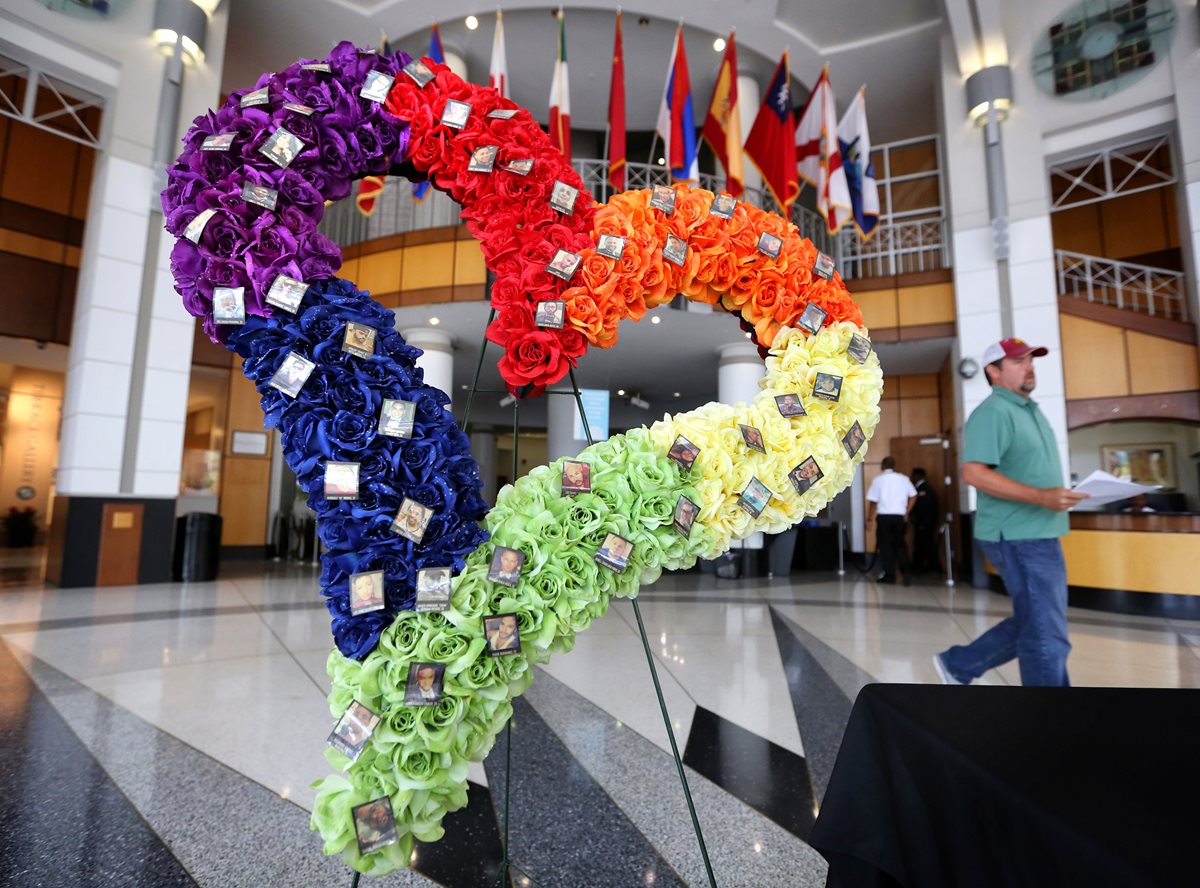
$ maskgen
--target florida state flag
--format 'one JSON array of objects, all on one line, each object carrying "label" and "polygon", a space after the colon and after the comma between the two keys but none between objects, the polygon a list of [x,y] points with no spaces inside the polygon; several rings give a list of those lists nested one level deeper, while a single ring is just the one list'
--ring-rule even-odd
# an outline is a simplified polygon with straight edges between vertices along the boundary
[{"label": "florida state flag", "polygon": [[745,145],[745,151],[760,172],[766,185],[786,215],[799,192],[796,163],[792,107],[790,95],[788,55],[786,50],[778,65]]}]

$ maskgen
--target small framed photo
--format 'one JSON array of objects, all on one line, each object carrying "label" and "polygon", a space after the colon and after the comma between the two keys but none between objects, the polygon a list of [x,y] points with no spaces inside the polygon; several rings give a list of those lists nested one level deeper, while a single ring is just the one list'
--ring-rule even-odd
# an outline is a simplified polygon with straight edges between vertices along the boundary
[{"label": "small framed photo", "polygon": [[419,60],[415,59],[402,68],[402,72],[415,82],[419,87],[423,87],[433,80],[435,76],[431,69]]},{"label": "small framed photo", "polygon": [[386,99],[394,81],[393,77],[380,71],[373,70],[368,72],[359,93],[361,97],[377,103],[383,103]]},{"label": "small framed photo", "polygon": [[433,706],[438,704],[442,697],[445,664],[424,662],[412,662],[409,666],[404,698],[404,706]]},{"label": "small framed photo", "polygon": [[658,209],[669,215],[674,214],[676,203],[677,193],[673,187],[662,185],[655,185],[653,189],[650,201],[650,206]]},{"label": "small framed photo", "polygon": [[823,477],[823,473],[816,462],[814,457],[810,456],[791,471],[788,476],[797,493],[802,495],[818,481]]},{"label": "small framed photo", "polygon": [[685,473],[690,471],[700,452],[700,448],[680,434],[673,443],[668,453],[668,458],[677,464]]},{"label": "small framed photo", "polygon": [[351,809],[354,823],[359,853],[363,855],[373,853],[398,842],[398,836],[392,807],[388,797],[384,796]]},{"label": "small framed photo", "polygon": [[191,242],[198,244],[204,229],[208,222],[216,213],[215,209],[210,208],[202,211],[195,216],[187,225],[184,232],[184,237]]},{"label": "small framed photo", "polygon": [[534,161],[531,157],[522,159],[517,159],[509,161],[502,169],[512,173],[523,176],[528,176],[533,167]]},{"label": "small framed photo", "polygon": [[518,620],[516,614],[504,614],[483,617],[483,622],[488,654],[494,656],[502,656],[521,653]]},{"label": "small framed photo", "polygon": [[781,416],[788,418],[807,415],[799,394],[792,393],[775,396],[777,408]]},{"label": "small framed photo", "polygon": [[266,297],[268,303],[292,313],[297,311],[309,287],[308,284],[284,274],[279,274],[273,282]]},{"label": "small framed photo", "polygon": [[403,438],[412,438],[416,403],[398,399],[386,399],[382,400],[382,406],[378,429],[378,433],[388,437]]},{"label": "small framed photo", "polygon": [[380,716],[356,700],[349,706],[338,721],[328,738],[328,744],[354,761],[358,757],[380,720]]},{"label": "small framed photo", "polygon": [[595,554],[595,560],[600,564],[618,573],[624,572],[634,549],[634,544],[628,540],[613,533],[608,533],[601,547]]},{"label": "small framed photo", "polygon": [[447,99],[440,123],[454,129],[460,130],[464,128],[470,116],[471,104],[453,99]]},{"label": "small framed photo", "polygon": [[519,109],[513,108],[509,108],[505,109],[496,109],[488,113],[487,116],[489,118],[506,120],[511,119],[517,114]]},{"label": "small framed photo", "polygon": [[208,151],[227,152],[230,148],[234,140],[236,134],[231,132],[210,135],[203,140],[201,147],[201,151]]},{"label": "small framed photo", "polygon": [[555,180],[549,202],[554,209],[566,215],[572,214],[578,194],[578,189],[559,180]]},{"label": "small framed photo", "polygon": [[349,596],[351,615],[357,615],[382,610],[385,606],[384,571],[370,571],[351,575],[349,582]]},{"label": "small framed photo", "polygon": [[216,325],[241,325],[245,323],[244,287],[215,287],[213,297],[213,320]]},{"label": "small framed photo", "polygon": [[288,353],[269,383],[271,387],[275,388],[291,398],[295,398],[315,368],[315,363],[293,351]]},{"label": "small framed photo", "polygon": [[259,206],[272,211],[277,207],[278,191],[264,186],[258,186],[248,182],[243,184],[242,193],[242,198],[245,202]]},{"label": "small framed photo", "polygon": [[626,244],[626,238],[622,236],[610,235],[600,235],[596,251],[600,255],[616,260],[622,259]]},{"label": "small framed photo", "polygon": [[331,66],[327,63],[308,63],[300,66],[302,70],[320,73],[331,73]]},{"label": "small framed photo", "polygon": [[253,107],[268,104],[269,100],[269,87],[264,87],[245,93],[238,102],[241,108]]},{"label": "small framed photo", "polygon": [[813,276],[830,280],[834,273],[835,265],[833,258],[826,254],[819,252],[814,264],[813,272]]},{"label": "small framed photo", "polygon": [[856,333],[852,336],[847,348],[847,353],[861,364],[867,361],[872,350],[872,344],[868,338]]},{"label": "small framed photo", "polygon": [[525,554],[519,550],[501,546],[496,546],[487,576],[488,580],[511,588],[518,584],[525,559]]},{"label": "small framed photo", "polygon": [[268,138],[260,148],[259,153],[266,157],[282,169],[286,169],[304,148],[303,141],[283,127],[278,127]]},{"label": "small framed photo", "polygon": [[410,498],[406,497],[392,523],[391,528],[394,532],[416,543],[420,543],[433,515],[433,510]]},{"label": "small framed photo", "polygon": [[375,352],[375,343],[377,332],[375,328],[355,322],[348,322],[344,333],[342,350],[359,358],[371,358]]},{"label": "small framed photo", "polygon": [[468,171],[473,172],[478,172],[489,173],[493,170],[498,153],[499,145],[488,145],[479,147],[472,153],[468,167]]},{"label": "small framed photo", "polygon": [[743,424],[739,424],[739,429],[744,441],[749,448],[764,454],[767,452],[761,432],[755,427]]},{"label": "small framed photo", "polygon": [[680,534],[686,538],[690,536],[690,531],[699,513],[699,505],[687,497],[681,495],[675,507],[673,515],[673,526]]},{"label": "small framed photo", "polygon": [[564,460],[562,469],[561,486],[562,495],[574,495],[580,493],[586,493],[591,491],[590,474],[590,464],[582,461]]},{"label": "small framed photo", "polygon": [[283,109],[308,117],[313,114],[315,109],[309,106],[300,103],[292,102],[287,102],[283,104]]},{"label": "small framed photo", "polygon": [[673,234],[668,234],[662,250],[663,259],[679,266],[683,266],[686,261],[687,242]]},{"label": "small framed photo", "polygon": [[798,326],[810,333],[815,334],[819,332],[829,313],[814,303],[809,302],[806,306],[798,321]]},{"label": "small framed photo", "polygon": [[335,501],[348,500],[357,500],[359,495],[359,482],[360,464],[351,462],[335,462],[331,461],[326,463],[324,478],[324,495],[327,500]]},{"label": "small framed photo", "polygon": [[842,440],[843,445],[848,455],[852,458],[857,454],[866,441],[866,437],[858,421],[855,421]]},{"label": "small framed photo", "polygon": [[535,315],[535,325],[540,328],[553,329],[562,329],[565,324],[565,301],[559,300],[548,300],[538,303]]},{"label": "small framed photo", "polygon": [[835,402],[839,400],[843,378],[835,375],[818,372],[815,379],[813,391],[813,396],[820,399]]},{"label": "small framed photo", "polygon": [[737,199],[728,194],[722,193],[715,196],[709,210],[710,214],[727,220],[732,218],[737,206]]},{"label": "small framed photo", "polygon": [[781,251],[783,243],[782,239],[772,233],[766,232],[762,232],[758,240],[757,245],[758,251],[773,259],[777,259]]},{"label": "small framed photo", "polygon": [[550,263],[546,268],[547,272],[568,282],[574,274],[581,261],[581,256],[559,248]]},{"label": "small framed photo", "polygon": [[753,516],[758,517],[769,503],[773,495],[769,488],[755,477],[749,483],[738,499],[737,505]]},{"label": "small framed photo", "polygon": [[435,567],[422,569],[417,572],[417,581],[415,611],[419,613],[432,612],[441,612],[447,610],[450,604],[451,590],[451,567]]}]

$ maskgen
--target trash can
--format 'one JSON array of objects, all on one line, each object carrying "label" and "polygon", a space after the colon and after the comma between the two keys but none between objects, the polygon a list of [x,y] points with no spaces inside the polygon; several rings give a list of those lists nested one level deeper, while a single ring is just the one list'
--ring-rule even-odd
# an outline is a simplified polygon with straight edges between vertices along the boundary
[{"label": "trash can", "polygon": [[210,581],[216,579],[218,572],[222,520],[219,515],[208,513],[189,513],[176,519],[176,526],[173,566],[173,577],[174,581],[195,582]]}]

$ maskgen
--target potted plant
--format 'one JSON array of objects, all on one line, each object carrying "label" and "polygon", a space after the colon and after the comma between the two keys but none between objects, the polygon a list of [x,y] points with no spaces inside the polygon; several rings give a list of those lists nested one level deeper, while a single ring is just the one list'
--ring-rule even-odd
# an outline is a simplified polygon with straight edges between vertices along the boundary
[{"label": "potted plant", "polygon": [[21,509],[14,506],[10,508],[2,520],[3,526],[6,532],[9,547],[28,547],[33,545],[37,529],[35,519],[36,511],[32,506]]}]

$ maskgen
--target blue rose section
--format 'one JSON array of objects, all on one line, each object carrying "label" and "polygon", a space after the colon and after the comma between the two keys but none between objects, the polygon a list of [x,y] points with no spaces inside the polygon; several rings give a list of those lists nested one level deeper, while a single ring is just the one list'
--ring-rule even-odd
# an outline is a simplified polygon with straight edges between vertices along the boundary
[{"label": "blue rose section", "polygon": [[[477,464],[470,454],[468,439],[445,408],[451,398],[439,389],[424,384],[422,371],[414,364],[421,351],[407,344],[394,327],[394,315],[345,280],[333,278],[312,283],[294,316],[278,311],[273,318],[252,317],[230,337],[226,346],[244,359],[243,371],[261,394],[266,427],[278,429],[285,456],[317,515],[318,532],[325,548],[321,581],[338,650],[346,657],[363,660],[399,611],[414,609],[417,571],[429,567],[451,567],[455,576],[462,570],[466,557],[489,538],[480,523],[487,513]],[[385,574],[384,609],[352,616],[349,601],[349,579],[352,574],[380,570]],[[330,461],[360,463],[358,500],[327,500],[324,495],[324,466]],[[388,437],[377,432],[383,399],[402,399],[416,404],[411,438]],[[419,544],[392,532],[391,525],[405,497],[432,509],[433,515]],[[295,399],[269,384],[290,351],[316,364]],[[365,359],[341,350],[346,326],[350,321],[376,329],[375,355]]]}]

